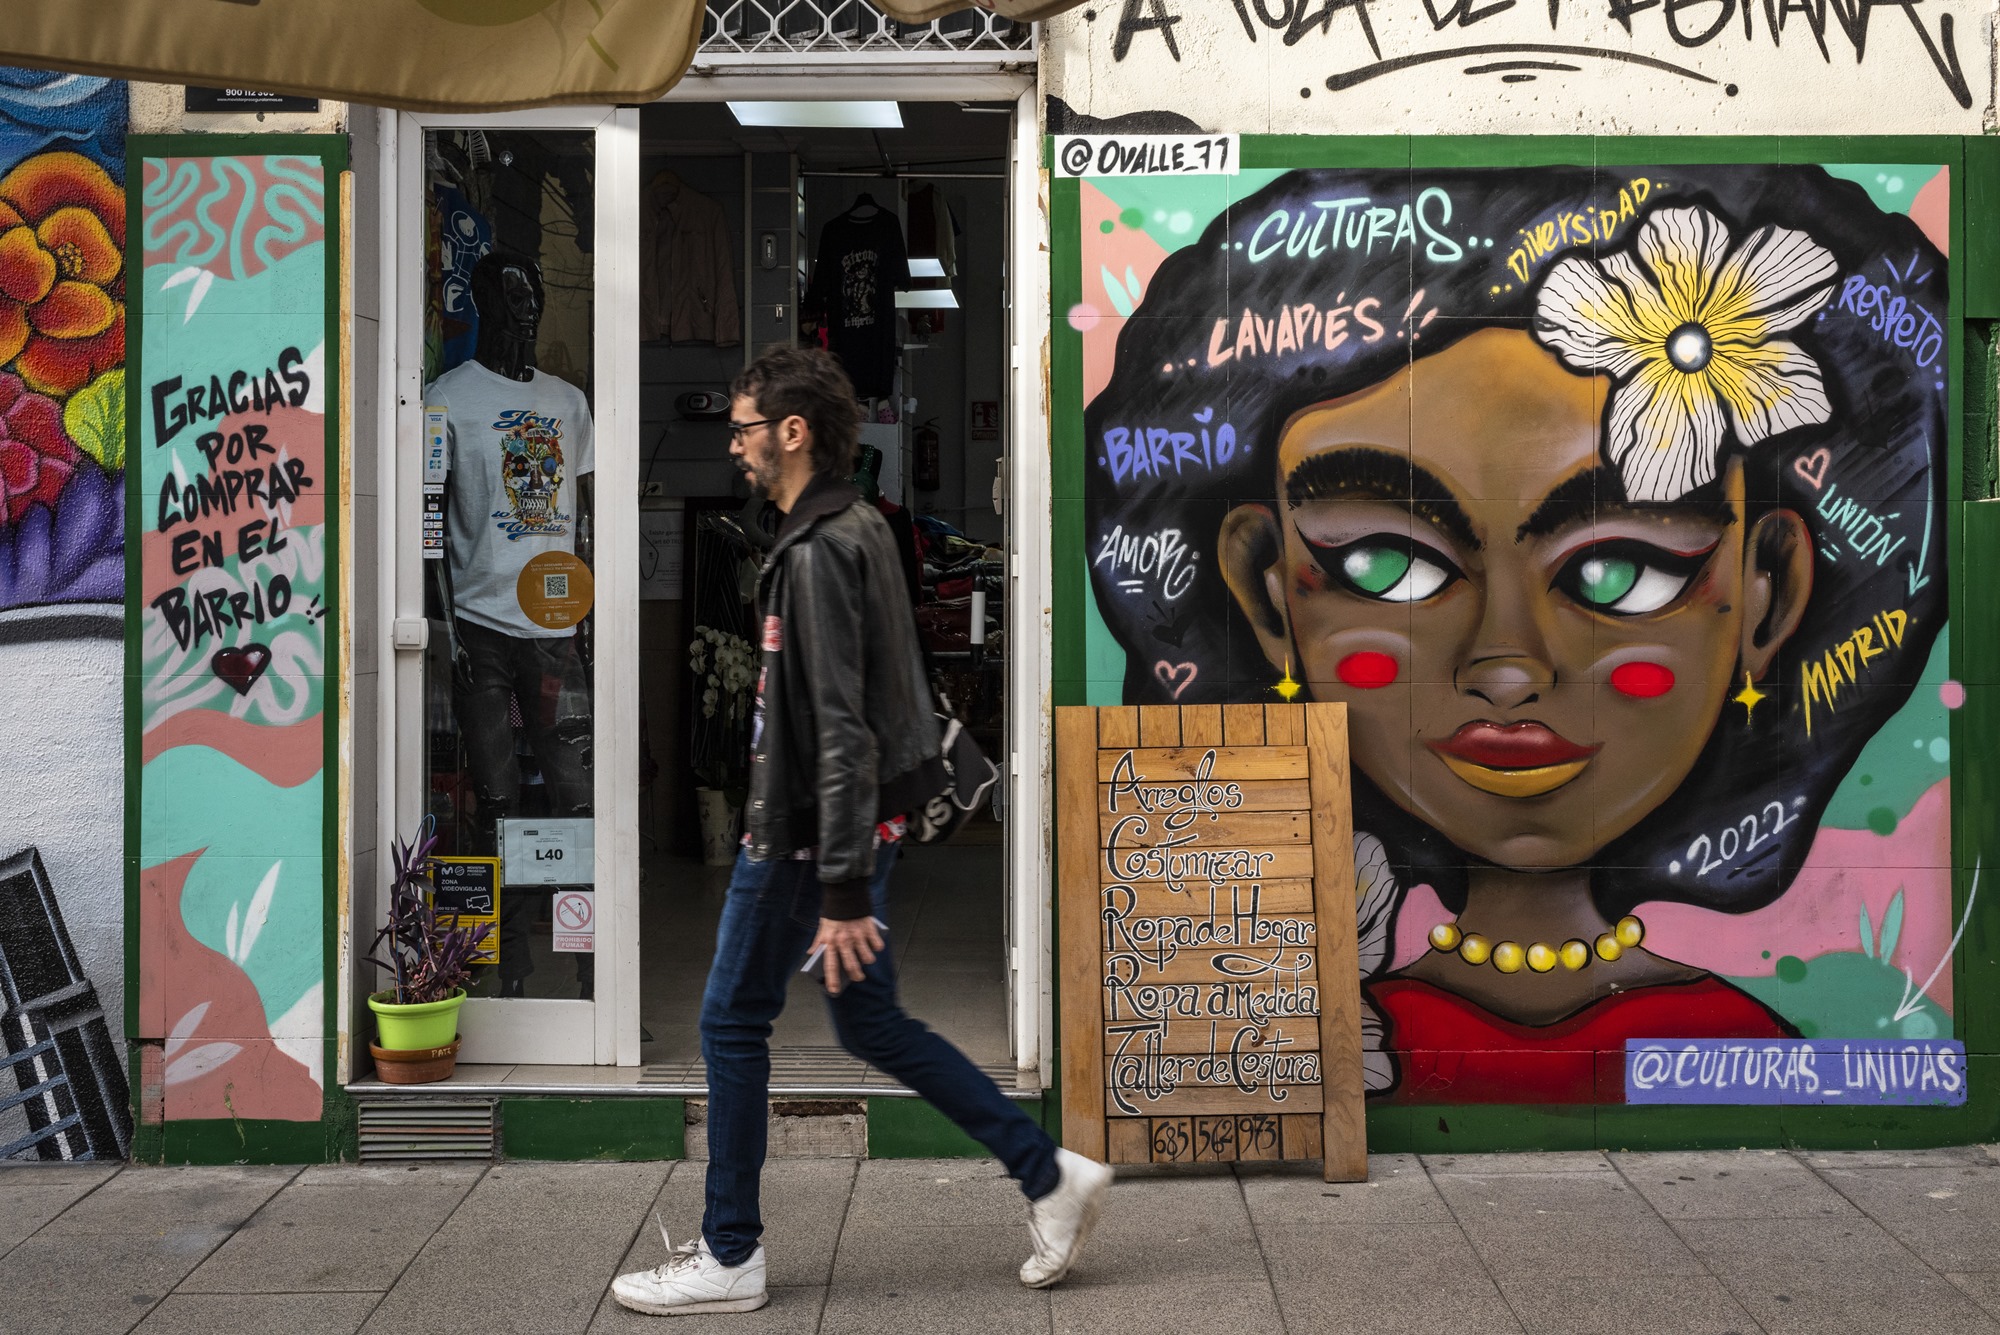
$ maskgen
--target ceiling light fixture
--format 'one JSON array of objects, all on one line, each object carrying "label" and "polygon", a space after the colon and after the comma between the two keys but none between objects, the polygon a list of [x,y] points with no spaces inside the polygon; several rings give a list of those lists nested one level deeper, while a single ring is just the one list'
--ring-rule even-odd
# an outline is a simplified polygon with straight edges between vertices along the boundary
[{"label": "ceiling light fixture", "polygon": [[899,105],[893,101],[728,101],[728,106],[741,126],[764,128],[902,129],[904,125]]}]

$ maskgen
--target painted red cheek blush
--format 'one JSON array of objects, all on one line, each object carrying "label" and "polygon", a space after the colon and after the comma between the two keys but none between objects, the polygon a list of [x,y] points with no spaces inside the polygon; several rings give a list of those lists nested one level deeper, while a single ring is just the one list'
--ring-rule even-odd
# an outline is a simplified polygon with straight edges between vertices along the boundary
[{"label": "painted red cheek blush", "polygon": [[1399,665],[1392,656],[1377,652],[1356,652],[1341,659],[1334,669],[1340,681],[1351,687],[1369,690],[1390,686],[1399,676]]},{"label": "painted red cheek blush", "polygon": [[1672,689],[1676,680],[1672,671],[1663,664],[1645,661],[1622,664],[1611,672],[1609,681],[1613,688],[1630,697],[1646,699],[1659,697]]}]

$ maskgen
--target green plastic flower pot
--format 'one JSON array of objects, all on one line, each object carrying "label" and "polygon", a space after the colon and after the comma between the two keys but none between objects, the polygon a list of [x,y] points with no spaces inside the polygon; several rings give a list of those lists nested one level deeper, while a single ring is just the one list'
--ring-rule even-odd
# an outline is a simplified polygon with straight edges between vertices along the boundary
[{"label": "green plastic flower pot", "polygon": [[378,1046],[389,1051],[411,1051],[445,1047],[453,1042],[457,1033],[457,1016],[467,994],[461,988],[451,997],[436,1003],[398,1004],[386,999],[394,996],[393,990],[375,994],[368,997],[368,1006],[376,1013],[378,1024]]}]

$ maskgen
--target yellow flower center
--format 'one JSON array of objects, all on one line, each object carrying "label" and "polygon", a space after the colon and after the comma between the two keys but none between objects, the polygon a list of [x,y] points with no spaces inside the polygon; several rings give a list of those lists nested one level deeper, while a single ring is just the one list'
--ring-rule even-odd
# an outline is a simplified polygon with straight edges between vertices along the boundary
[{"label": "yellow flower center", "polygon": [[57,244],[52,252],[60,276],[65,279],[76,279],[84,273],[86,265],[85,257],[82,248],[74,242],[65,241]]}]

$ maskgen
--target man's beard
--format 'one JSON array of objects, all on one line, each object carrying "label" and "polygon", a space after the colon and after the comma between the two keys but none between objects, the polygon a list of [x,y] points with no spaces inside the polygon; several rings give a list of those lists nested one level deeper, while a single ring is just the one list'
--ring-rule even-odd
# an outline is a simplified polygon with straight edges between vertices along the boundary
[{"label": "man's beard", "polygon": [[766,464],[760,464],[753,460],[746,459],[738,465],[753,494],[767,499],[774,495],[779,479],[779,471],[774,460]]}]

